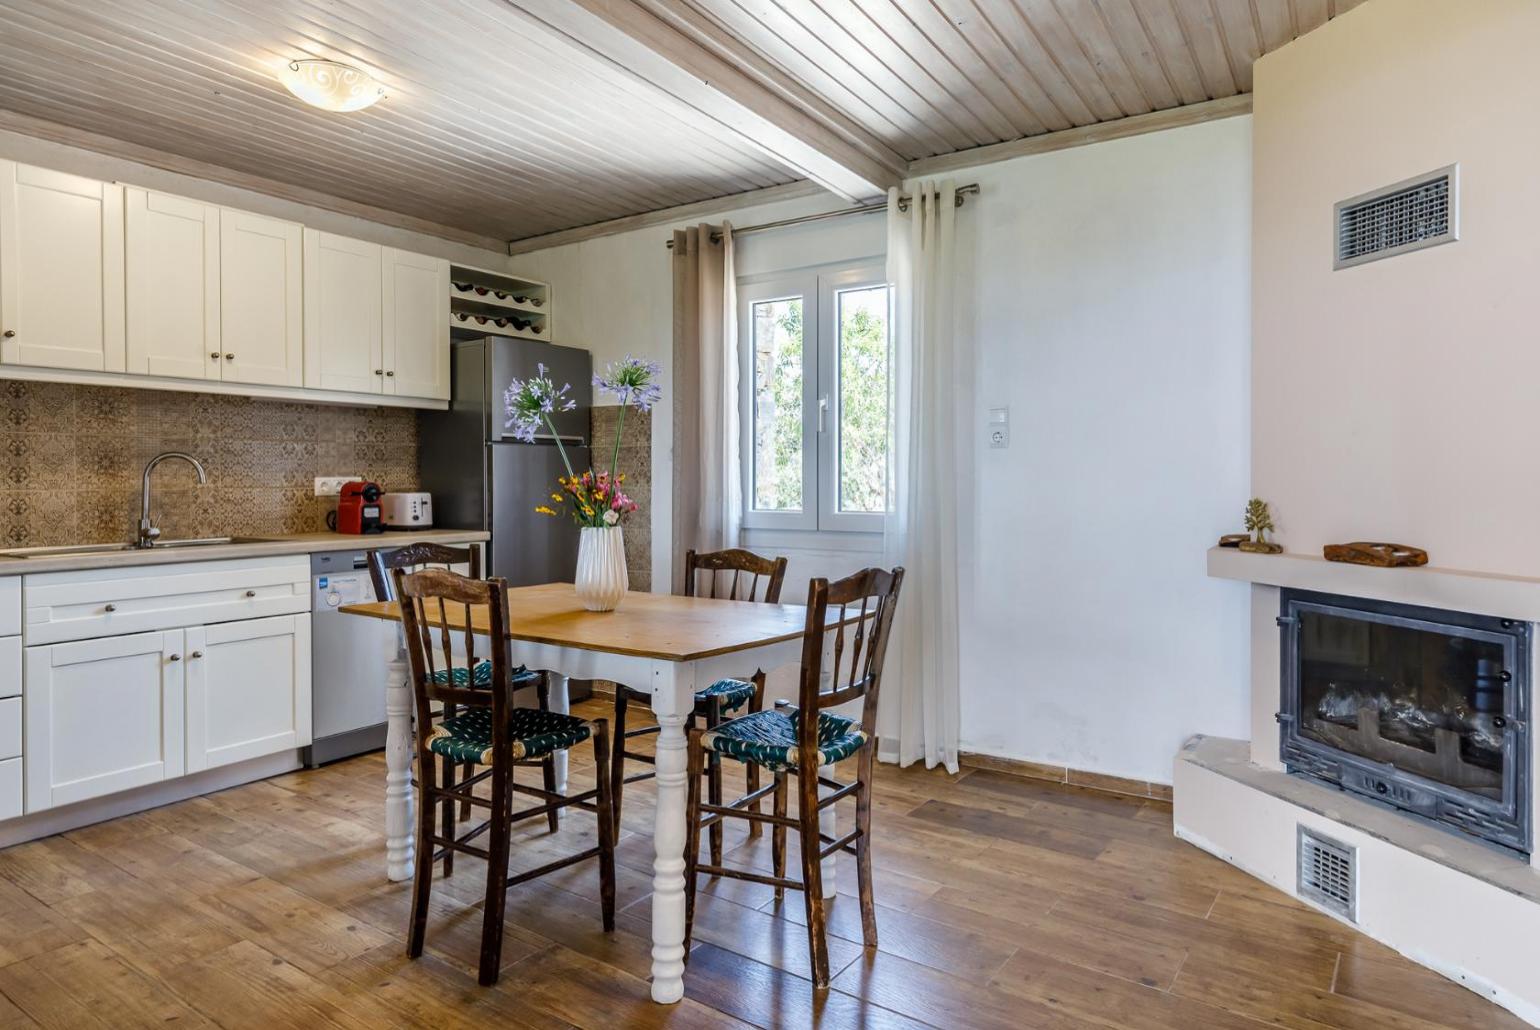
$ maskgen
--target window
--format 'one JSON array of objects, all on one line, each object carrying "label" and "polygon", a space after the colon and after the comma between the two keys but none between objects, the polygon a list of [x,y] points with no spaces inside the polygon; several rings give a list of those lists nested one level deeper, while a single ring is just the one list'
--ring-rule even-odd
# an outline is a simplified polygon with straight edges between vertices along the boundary
[{"label": "window", "polygon": [[891,345],[891,292],[880,265],[861,265],[742,280],[739,284],[744,491],[746,528],[881,531],[881,516],[888,509]]}]

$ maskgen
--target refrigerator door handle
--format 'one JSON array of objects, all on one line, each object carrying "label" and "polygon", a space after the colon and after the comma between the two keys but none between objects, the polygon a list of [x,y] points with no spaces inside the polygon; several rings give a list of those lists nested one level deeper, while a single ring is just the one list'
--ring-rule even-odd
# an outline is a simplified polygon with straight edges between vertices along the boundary
[{"label": "refrigerator door handle", "polygon": [[[586,444],[585,438],[578,435],[554,435],[546,433],[541,433],[534,436],[535,441],[553,442],[559,440],[563,443],[581,446]],[[512,434],[508,433],[501,433],[498,438],[498,442],[524,442]]]}]

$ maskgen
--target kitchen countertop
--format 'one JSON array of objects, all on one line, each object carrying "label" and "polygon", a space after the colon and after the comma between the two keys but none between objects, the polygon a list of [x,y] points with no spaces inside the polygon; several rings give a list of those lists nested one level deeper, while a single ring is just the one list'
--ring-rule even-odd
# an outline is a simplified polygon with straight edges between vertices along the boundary
[{"label": "kitchen countertop", "polygon": [[320,553],[328,551],[392,548],[416,542],[462,544],[488,541],[490,534],[484,531],[433,529],[362,535],[341,534],[327,531],[292,535],[260,535],[245,537],[236,543],[50,555],[17,558],[0,556],[0,577],[56,572]]}]

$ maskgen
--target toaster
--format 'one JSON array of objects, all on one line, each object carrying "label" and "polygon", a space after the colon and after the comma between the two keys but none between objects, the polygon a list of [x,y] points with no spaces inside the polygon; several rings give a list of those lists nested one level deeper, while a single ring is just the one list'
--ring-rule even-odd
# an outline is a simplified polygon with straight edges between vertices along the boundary
[{"label": "toaster", "polygon": [[381,519],[385,527],[391,529],[430,529],[433,523],[431,494],[424,492],[404,492],[400,493],[386,493],[381,499]]}]

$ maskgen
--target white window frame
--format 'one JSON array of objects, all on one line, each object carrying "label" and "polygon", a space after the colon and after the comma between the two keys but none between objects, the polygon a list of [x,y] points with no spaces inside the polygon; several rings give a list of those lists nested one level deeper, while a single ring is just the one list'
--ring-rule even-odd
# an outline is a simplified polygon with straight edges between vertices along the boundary
[{"label": "white window frame", "polygon": [[[837,295],[840,291],[889,285],[882,259],[866,259],[794,272],[747,276],[738,281],[738,318],[740,361],[740,441],[744,529],[879,534],[883,531],[884,513],[849,513],[837,511],[839,462],[838,353],[839,344]],[[805,510],[795,512],[756,510],[754,506],[754,364],[752,308],[756,303],[801,296],[803,303],[803,347],[802,492]]]}]

